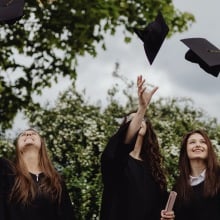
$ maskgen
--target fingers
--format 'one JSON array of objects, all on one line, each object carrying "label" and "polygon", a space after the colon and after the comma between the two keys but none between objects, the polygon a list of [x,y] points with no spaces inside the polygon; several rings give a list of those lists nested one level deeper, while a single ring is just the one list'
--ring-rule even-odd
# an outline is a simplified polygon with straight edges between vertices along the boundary
[{"label": "fingers", "polygon": [[[144,86],[144,84],[146,80],[144,79],[143,79],[142,75],[140,75],[137,77],[137,81],[138,93],[139,95],[143,94],[144,91],[147,91],[146,86]],[[153,94],[157,91],[158,87],[155,87],[150,91],[147,92],[152,96],[153,96]]]},{"label": "fingers", "polygon": [[170,211],[162,210],[161,213],[161,219],[159,220],[174,220],[175,217],[174,212],[175,211]]},{"label": "fingers", "polygon": [[160,220],[174,220],[174,218],[160,218]]},{"label": "fingers", "polygon": [[151,95],[153,95],[158,89],[158,87],[154,87],[152,91],[151,90]]},{"label": "fingers", "polygon": [[155,87],[151,90],[147,89],[145,85],[144,87],[145,79],[143,79],[141,75],[137,77],[137,81],[138,93],[139,106],[140,108],[144,108],[146,109],[151,100],[152,97],[155,92],[157,91],[158,87]]},{"label": "fingers", "polygon": [[137,77],[137,83],[138,91],[138,95],[139,97],[142,96],[142,95],[146,89],[146,87],[143,87],[143,86],[145,82],[145,79],[144,81],[141,75]]},{"label": "fingers", "polygon": [[137,84],[138,88],[142,88],[145,82],[145,79],[142,78],[142,75],[138,76],[137,80]]},{"label": "fingers", "polygon": [[144,88],[142,88],[138,89],[138,95],[141,96],[143,96],[141,95],[145,92],[146,88],[145,86]]},{"label": "fingers", "polygon": [[139,75],[137,78],[137,85],[138,87],[141,82],[142,80],[142,75]]}]

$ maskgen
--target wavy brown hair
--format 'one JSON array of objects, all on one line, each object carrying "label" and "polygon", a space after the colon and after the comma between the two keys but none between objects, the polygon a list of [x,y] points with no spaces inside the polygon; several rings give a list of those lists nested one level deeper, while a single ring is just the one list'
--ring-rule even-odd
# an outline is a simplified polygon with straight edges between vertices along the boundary
[{"label": "wavy brown hair", "polygon": [[208,149],[208,156],[205,162],[206,162],[206,175],[204,183],[203,195],[206,197],[212,197],[216,195],[219,191],[220,187],[220,166],[215,152],[211,142],[207,134],[204,130],[201,130],[197,129],[199,130],[194,130],[187,133],[182,139],[180,153],[178,167],[179,165],[179,176],[176,183],[175,187],[178,194],[178,199],[183,201],[186,202],[190,200],[191,196],[192,188],[190,185],[189,180],[189,176],[191,172],[190,162],[187,153],[187,142],[190,136],[197,133],[203,136],[207,145]]},{"label": "wavy brown hair", "polygon": [[[145,117],[144,119],[146,123],[147,128],[146,131],[142,145],[140,156],[142,160],[146,163],[147,167],[149,167],[152,175],[153,176],[155,181],[159,184],[161,190],[163,191],[167,189],[167,183],[165,175],[165,171],[163,167],[163,158],[161,154],[158,139],[156,133],[153,128],[152,124],[149,118]],[[122,126],[124,125],[123,124],[127,123],[127,119],[130,114],[135,113],[137,112],[133,111],[132,111],[125,117],[123,123],[122,121]]]},{"label": "wavy brown hair", "polygon": [[41,180],[40,185],[40,192],[36,185],[36,184],[32,178],[27,168],[23,159],[22,158],[21,153],[18,148],[18,140],[20,135],[16,138],[15,143],[16,154],[15,161],[15,181],[11,192],[10,199],[12,201],[26,205],[30,204],[36,197],[39,193],[44,195],[51,199],[52,201],[56,201],[60,202],[62,189],[61,184],[61,177],[55,169],[53,165],[48,156],[45,142],[43,137],[41,137],[37,131],[33,129],[28,129],[25,131],[31,130],[35,132],[40,136],[41,140],[41,147],[39,153],[39,165],[44,176]]}]

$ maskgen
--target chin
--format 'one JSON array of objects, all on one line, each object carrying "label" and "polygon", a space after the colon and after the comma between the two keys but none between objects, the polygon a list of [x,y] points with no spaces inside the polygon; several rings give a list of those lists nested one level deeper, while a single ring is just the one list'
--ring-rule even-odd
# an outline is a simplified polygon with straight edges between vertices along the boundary
[{"label": "chin", "polygon": [[138,134],[139,136],[144,137],[145,136],[145,132],[141,132],[141,130]]}]

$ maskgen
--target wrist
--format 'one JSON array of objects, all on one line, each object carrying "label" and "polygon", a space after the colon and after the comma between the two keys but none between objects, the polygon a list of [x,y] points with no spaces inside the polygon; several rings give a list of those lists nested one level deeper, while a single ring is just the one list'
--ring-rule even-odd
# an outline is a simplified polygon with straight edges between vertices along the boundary
[{"label": "wrist", "polygon": [[138,116],[143,118],[145,116],[147,108],[141,107],[139,107],[137,111],[137,114]]}]

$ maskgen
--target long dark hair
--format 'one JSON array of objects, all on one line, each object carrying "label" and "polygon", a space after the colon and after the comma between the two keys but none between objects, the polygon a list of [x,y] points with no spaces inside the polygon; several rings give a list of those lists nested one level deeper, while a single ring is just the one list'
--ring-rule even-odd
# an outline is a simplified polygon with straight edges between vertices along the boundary
[{"label": "long dark hair", "polygon": [[[18,149],[18,140],[20,135],[19,134],[15,141],[16,154],[15,165],[15,180],[14,185],[11,192],[10,200],[27,205],[31,203],[36,197],[39,192],[34,181],[33,180],[30,173],[28,171],[23,159],[22,158],[21,153]],[[41,137],[37,131],[33,129],[27,129],[28,130],[32,130],[40,136],[41,140],[41,147],[39,153],[39,165],[41,169],[44,174],[44,178],[42,180],[40,189],[42,193],[53,201],[60,201],[62,188],[61,185],[61,177],[55,169],[47,154],[46,145],[43,137]]]},{"label": "long dark hair", "polygon": [[[146,123],[147,128],[146,131],[142,145],[140,156],[143,161],[147,164],[147,167],[149,167],[152,175],[153,176],[155,181],[159,184],[161,190],[164,191],[167,189],[167,184],[165,175],[165,171],[163,165],[163,158],[161,154],[158,139],[156,133],[153,128],[152,124],[148,117],[145,117],[144,119]],[[123,123],[122,121],[122,126],[124,125],[123,124],[127,123],[127,118],[130,114],[135,113],[137,112],[133,111],[132,111],[125,117]]]},{"label": "long dark hair", "polygon": [[218,193],[220,188],[220,166],[215,152],[211,142],[207,134],[204,130],[201,130],[197,129],[199,130],[194,130],[187,133],[182,139],[180,153],[178,167],[179,165],[179,176],[176,183],[175,187],[178,194],[178,199],[183,201],[186,202],[190,200],[191,196],[192,188],[190,185],[189,180],[189,176],[191,172],[190,162],[187,153],[187,142],[190,136],[196,133],[197,133],[203,136],[207,145],[208,149],[208,156],[205,162],[206,162],[206,175],[204,183],[203,195],[206,197],[212,197]]}]

